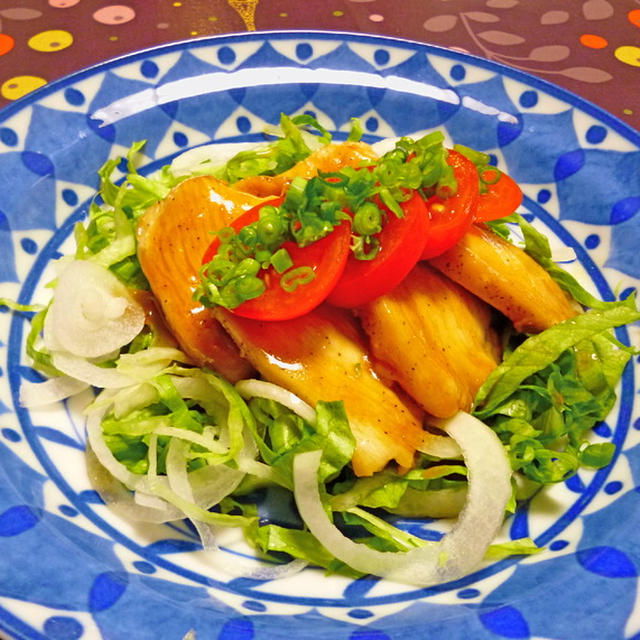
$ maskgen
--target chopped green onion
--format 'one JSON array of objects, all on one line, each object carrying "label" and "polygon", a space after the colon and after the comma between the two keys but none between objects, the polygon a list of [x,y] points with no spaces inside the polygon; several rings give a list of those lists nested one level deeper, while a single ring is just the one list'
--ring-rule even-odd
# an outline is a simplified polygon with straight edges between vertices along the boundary
[{"label": "chopped green onion", "polygon": [[293,262],[287,250],[283,248],[281,248],[273,254],[270,259],[270,263],[276,271],[277,273],[281,274],[293,266]]},{"label": "chopped green onion", "polygon": [[290,293],[294,291],[299,286],[309,283],[315,276],[313,269],[308,266],[303,266],[286,272],[280,279],[280,284],[283,290]]},{"label": "chopped green onion", "polygon": [[486,185],[491,185],[495,184],[499,181],[501,174],[500,170],[493,166],[489,165],[485,165],[478,168],[479,179]]},{"label": "chopped green onion", "polygon": [[488,154],[472,149],[463,145],[458,144],[454,144],[453,149],[465,157],[473,163],[477,167],[484,167],[489,164],[490,158]]},{"label": "chopped green onion", "polygon": [[607,466],[610,462],[615,451],[615,444],[608,442],[603,443],[590,444],[580,453],[580,462],[587,467],[596,468],[601,468]]},{"label": "chopped green onion", "polygon": [[[404,214],[401,206],[416,190],[425,198],[435,194],[445,198],[453,195],[458,187],[451,167],[446,163],[447,151],[443,146],[444,136],[437,130],[417,140],[403,138],[372,167],[345,167],[335,172],[322,173],[309,179],[294,177],[280,206],[266,205],[261,208],[258,221],[245,226],[236,233],[227,228],[218,232],[220,243],[216,255],[201,271],[203,281],[196,291],[196,298],[207,306],[221,304],[230,308],[260,294],[260,271],[273,267],[281,275],[280,285],[289,292],[314,278],[310,268],[294,269],[287,252],[280,252],[284,242],[292,241],[302,248],[327,236],[344,220],[350,220],[352,227],[351,251],[357,260],[372,260],[380,251],[379,242],[374,236],[382,230],[386,217],[382,215],[382,206],[400,219]],[[302,153],[305,144],[298,126],[309,126],[325,136],[326,132],[311,116],[301,115],[290,119],[282,117],[280,126],[289,145],[297,149],[294,153]],[[361,136],[360,123],[352,121],[351,140]],[[246,260],[252,260],[250,274],[240,265]]]},{"label": "chopped green onion", "polygon": [[369,236],[361,236],[353,235],[352,238],[351,249],[356,259],[361,260],[373,260],[378,254],[380,249],[380,245],[377,238]]},{"label": "chopped green onion", "polygon": [[351,125],[351,129],[346,140],[351,142],[360,140],[362,136],[363,132],[361,124],[358,118],[350,118]]},{"label": "chopped green onion", "polygon": [[352,224],[352,229],[355,234],[365,236],[374,234],[380,232],[382,227],[381,222],[381,213],[379,208],[372,202],[366,202],[355,211]]}]

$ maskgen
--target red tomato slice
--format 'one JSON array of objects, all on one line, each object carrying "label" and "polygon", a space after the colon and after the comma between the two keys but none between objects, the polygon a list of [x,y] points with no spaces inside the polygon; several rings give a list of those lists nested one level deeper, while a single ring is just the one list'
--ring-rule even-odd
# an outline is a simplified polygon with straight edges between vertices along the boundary
[{"label": "red tomato slice", "polygon": [[[272,267],[263,271],[261,276],[265,284],[265,290],[259,297],[248,300],[231,310],[235,314],[243,317],[260,320],[286,320],[303,315],[323,302],[342,274],[350,251],[350,224],[346,221],[334,229],[329,235],[303,248],[298,247],[295,242],[284,242],[283,247],[288,251],[293,263],[292,269],[309,266],[313,270],[314,278],[307,283],[298,285],[292,292],[285,291],[280,284],[282,274],[278,274]],[[283,199],[275,199],[258,205],[244,213],[229,225],[237,231],[243,227],[257,220],[261,208],[266,205],[278,206]],[[209,261],[216,253],[220,241],[216,238],[207,249],[202,259],[203,264]]]},{"label": "red tomato slice", "polygon": [[485,192],[479,195],[477,206],[474,218],[475,221],[488,221],[493,220],[507,216],[514,212],[522,202],[522,193],[516,182],[506,174],[501,173],[499,179],[493,184],[488,184]]},{"label": "red tomato slice", "polygon": [[446,251],[458,242],[466,232],[474,220],[478,197],[478,177],[475,165],[461,154],[449,149],[446,162],[452,167],[457,184],[457,191],[454,196],[444,199],[434,196],[428,199],[426,204],[428,213],[431,219],[427,241],[421,257],[425,259],[432,258]]},{"label": "red tomato slice", "polygon": [[364,304],[388,292],[401,282],[421,257],[428,235],[429,219],[424,202],[417,192],[410,199],[400,205],[404,213],[404,218],[398,218],[389,210],[386,223],[377,237],[381,246],[378,254],[373,260],[358,260],[351,253],[343,273],[335,287],[327,298],[327,302],[336,306],[351,308]]}]

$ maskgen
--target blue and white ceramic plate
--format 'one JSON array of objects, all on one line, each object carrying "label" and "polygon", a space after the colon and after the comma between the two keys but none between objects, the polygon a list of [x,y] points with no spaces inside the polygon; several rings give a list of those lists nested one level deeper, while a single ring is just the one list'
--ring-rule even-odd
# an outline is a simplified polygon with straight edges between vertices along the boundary
[{"label": "blue and white ceramic plate", "polygon": [[[640,280],[640,135],[588,103],[540,80],[482,60],[420,44],[364,36],[322,33],[255,33],[174,44],[111,61],[49,85],[0,112],[0,295],[26,302],[45,299],[44,286],[52,276],[50,262],[72,246],[69,236],[74,222],[82,219],[97,183],[95,171],[109,156],[123,152],[135,139],[146,138],[144,170],[157,168],[185,149],[212,141],[256,140],[267,123],[276,123],[279,113],[311,112],[338,137],[348,131],[350,117],[360,117],[369,141],[438,127],[453,141],[489,152],[521,184],[526,196],[522,210],[549,234],[555,247],[569,246],[570,267],[588,287],[606,299],[626,295]],[[594,440],[615,442],[618,453],[609,469],[582,473],[542,494],[507,522],[504,537],[532,536],[546,551],[533,557],[497,562],[456,583],[421,590],[370,579],[351,581],[310,569],[279,581],[262,582],[225,576],[209,565],[191,530],[184,525],[140,527],[113,516],[89,487],[84,458],[83,398],[42,411],[26,411],[17,404],[20,381],[35,379],[21,348],[29,322],[18,315],[0,315],[0,628],[11,637],[26,639],[179,640],[192,630],[197,640],[332,638],[336,640],[398,640],[406,638],[632,638],[640,635],[640,423],[633,361],[624,375],[617,407],[594,435]],[[414,533],[424,533],[429,523],[404,522]],[[617,332],[621,341],[634,341],[633,328]],[[228,554],[244,551],[231,540]]]}]

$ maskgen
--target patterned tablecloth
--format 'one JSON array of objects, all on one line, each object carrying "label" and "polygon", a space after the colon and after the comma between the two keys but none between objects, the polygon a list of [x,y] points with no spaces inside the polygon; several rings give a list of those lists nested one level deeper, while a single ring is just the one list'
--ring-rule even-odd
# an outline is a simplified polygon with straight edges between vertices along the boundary
[{"label": "patterned tablecloth", "polygon": [[255,30],[324,30],[362,32],[405,38],[457,49],[485,57],[528,72],[562,86],[600,106],[636,129],[640,129],[640,0],[422,0],[122,0],[122,4],[112,4],[105,0],[0,0],[0,107],[57,78],[106,59],[163,43],[210,35]]}]

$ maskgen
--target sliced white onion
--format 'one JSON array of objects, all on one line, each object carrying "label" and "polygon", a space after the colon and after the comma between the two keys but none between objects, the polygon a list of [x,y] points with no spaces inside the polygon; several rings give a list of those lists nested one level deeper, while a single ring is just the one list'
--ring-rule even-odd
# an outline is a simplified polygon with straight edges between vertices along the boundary
[{"label": "sliced white onion", "polygon": [[209,172],[223,165],[240,151],[255,150],[257,146],[255,143],[237,142],[235,143],[216,143],[204,145],[191,149],[174,158],[170,166],[171,173],[176,176],[182,176]]},{"label": "sliced white onion", "polygon": [[181,428],[168,426],[161,426],[153,430],[157,436],[165,436],[190,442],[198,445],[214,453],[220,454],[224,454],[228,452],[228,447],[223,446],[219,441],[215,440],[211,437]]},{"label": "sliced white onion", "polygon": [[468,487],[466,503],[455,525],[441,540],[406,552],[380,552],[353,541],[343,535],[327,516],[320,497],[317,476],[321,455],[320,450],[298,454],[294,460],[294,495],[300,515],[312,533],[330,553],[353,568],[364,573],[382,576],[390,580],[422,587],[458,579],[475,569],[481,562],[487,548],[494,538],[503,520],[506,505],[511,493],[511,468],[504,449],[495,433],[480,421],[466,413],[459,413],[441,426],[460,446],[468,471]]},{"label": "sliced white onion", "polygon": [[458,459],[462,457],[462,453],[460,447],[454,439],[448,436],[441,436],[427,432],[425,432],[422,442],[417,446],[417,450],[423,453],[434,457],[448,459]]},{"label": "sliced white onion", "polygon": [[[166,510],[169,505],[162,499],[144,492],[140,490],[136,490],[133,494],[135,504],[147,508],[153,509],[158,511],[162,510]],[[182,517],[179,511],[175,509],[178,518]]]},{"label": "sliced white onion", "polygon": [[133,378],[149,379],[175,361],[184,363],[188,362],[188,358],[184,353],[177,349],[169,347],[152,347],[130,354],[128,353],[120,355],[117,364],[118,371]]},{"label": "sliced white onion", "polygon": [[260,564],[256,566],[256,560],[247,560],[235,555],[230,555],[224,551],[220,550],[211,554],[209,558],[216,569],[220,570],[227,574],[235,577],[261,581],[268,581],[282,579],[298,573],[304,569],[308,563],[300,559],[295,559],[283,564]]},{"label": "sliced white onion", "polygon": [[87,416],[86,426],[88,443],[100,464],[116,479],[133,491],[140,486],[144,477],[129,471],[126,466],[118,461],[109,448],[104,440],[101,423],[104,416],[108,408],[102,406],[100,410],[91,411]]},{"label": "sliced white onion", "polygon": [[[137,409],[142,408],[154,403],[158,397],[158,391],[149,383],[145,382],[117,390],[113,390],[114,394],[112,399],[113,411],[113,415],[117,420]],[[101,396],[106,392],[102,391]]]},{"label": "sliced white onion", "polygon": [[45,342],[58,344],[67,352],[83,357],[94,358],[110,352],[130,342],[144,328],[145,314],[141,306],[132,299],[127,288],[107,269],[89,260],[76,260],[69,263],[59,276],[52,303],[48,312],[49,320],[46,326],[46,333],[52,332],[52,335],[46,335]]},{"label": "sliced white onion", "polygon": [[309,405],[297,396],[284,388],[275,384],[255,379],[246,379],[236,383],[236,389],[244,398],[256,397],[260,397],[273,400],[285,406],[314,426],[316,418],[315,410]]},{"label": "sliced white onion", "polygon": [[92,449],[88,448],[86,454],[86,459],[88,475],[91,485],[100,496],[106,506],[119,516],[127,520],[162,524],[182,518],[182,514],[174,507],[156,499],[152,504],[148,501],[141,505],[140,492],[132,493],[108,471],[101,465]]},{"label": "sliced white onion", "polygon": [[22,407],[33,408],[62,401],[88,388],[89,384],[71,377],[63,375],[38,383],[23,381],[20,386],[19,395],[19,401]]},{"label": "sliced white onion", "polygon": [[252,475],[267,482],[283,485],[283,481],[273,467],[243,455],[238,455],[236,458],[236,462],[238,469],[247,474]]},{"label": "sliced white onion", "polygon": [[[186,445],[184,441],[173,439],[169,444],[166,459],[166,475],[171,489],[182,499],[192,503],[194,502],[194,497],[187,468]],[[191,519],[192,523],[196,530],[200,539],[203,549],[209,551],[214,551],[218,549],[213,529],[208,525],[197,520]]]},{"label": "sliced white onion", "polygon": [[381,156],[395,148],[396,142],[400,140],[400,137],[392,137],[390,138],[385,138],[375,142],[370,145],[374,152],[380,156]]},{"label": "sliced white onion", "polygon": [[214,505],[219,503],[223,498],[231,494],[238,486],[246,474],[238,469],[234,469],[226,465],[209,465],[189,473],[189,480],[193,492],[194,502],[204,509],[207,509]]},{"label": "sliced white onion", "polygon": [[105,389],[126,387],[136,383],[134,379],[122,373],[117,368],[109,368],[101,367],[91,362],[85,358],[68,352],[52,352],[52,364],[62,373],[91,385]]}]

